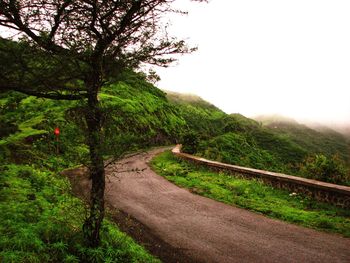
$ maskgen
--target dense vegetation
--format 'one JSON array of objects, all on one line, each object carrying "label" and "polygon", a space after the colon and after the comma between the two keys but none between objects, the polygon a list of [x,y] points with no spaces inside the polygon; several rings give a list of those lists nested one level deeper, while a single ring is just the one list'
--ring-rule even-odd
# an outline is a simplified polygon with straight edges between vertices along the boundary
[{"label": "dense vegetation", "polygon": [[[197,97],[172,93],[168,93],[168,99],[179,108],[181,115],[186,121],[191,132],[183,138],[185,142],[192,141],[191,147],[184,145],[184,151],[208,158],[228,163],[307,177],[334,183],[350,185],[349,169],[350,163],[349,149],[350,143],[343,135],[330,129],[315,130],[288,119],[265,119],[259,122],[245,117],[239,114],[226,114],[214,106]],[[321,154],[324,160],[321,165],[320,158]],[[187,136],[191,139],[186,140]]]},{"label": "dense vegetation", "polygon": [[[58,173],[65,168],[88,162],[84,115],[84,105],[78,102],[41,99],[14,92],[0,94],[0,239],[0,261],[9,262],[87,262],[105,262],[117,260],[124,262],[144,262],[155,261],[146,252],[118,230],[113,224],[105,220],[102,232],[102,246],[92,250],[84,244],[81,226],[87,214],[86,206],[70,194],[70,184]],[[182,142],[189,152],[226,162],[263,169],[298,174],[337,183],[346,183],[349,144],[342,136],[332,131],[316,131],[297,124],[264,124],[237,114],[226,114],[216,107],[195,96],[185,96],[170,92],[166,95],[147,81],[144,75],[126,70],[120,77],[105,85],[99,97],[103,114],[103,154],[106,158],[113,157],[117,158],[128,152],[153,146]],[[233,181],[224,175],[210,179],[213,174],[199,174],[185,164],[177,164],[168,156],[156,165],[161,173],[164,165],[174,166],[173,175],[165,174],[168,179],[202,194],[224,202],[233,203],[279,218],[294,222],[301,220],[300,224],[340,232],[349,225],[341,219],[345,211],[334,210],[306,215],[304,210],[321,206],[301,197],[288,197],[283,201],[275,199],[286,194],[252,182]],[[254,190],[259,197],[256,205],[249,206],[245,194]],[[265,203],[280,203],[283,207],[276,211]],[[59,127],[61,131],[58,142],[53,133],[54,127]],[[289,202],[299,211],[287,207]],[[313,221],[319,216],[320,221]],[[311,217],[311,221],[303,220]]]},{"label": "dense vegetation", "polygon": [[[101,247],[94,249],[87,248],[83,240],[81,226],[87,214],[87,207],[76,198],[71,196],[69,182],[58,173],[65,168],[87,162],[88,149],[82,131],[85,124],[82,117],[83,106],[77,102],[59,102],[47,99],[40,99],[9,91],[0,95],[0,163],[0,262],[150,262],[157,261],[129,238],[120,232],[115,225],[106,220],[101,233],[102,238]],[[166,101],[165,94],[146,81],[143,75],[126,71],[118,81],[105,87],[100,96],[101,103],[105,114],[103,135],[104,135],[103,152],[106,158],[122,156],[125,152],[157,145],[172,143],[181,135],[185,121],[177,115],[177,110]],[[58,143],[53,133],[54,127],[59,127],[61,131]]]},{"label": "dense vegetation", "polygon": [[309,149],[310,152],[319,153],[321,152],[328,156],[337,155],[341,158],[348,163],[350,162],[349,147],[349,142],[345,136],[331,129],[326,127],[315,129],[313,129],[303,124],[300,124],[293,120],[280,117],[280,118],[275,117],[274,119],[268,118],[268,116],[257,118],[263,125],[271,130],[275,134],[286,138],[306,149]]},{"label": "dense vegetation", "polygon": [[[117,82],[105,86],[100,96],[103,113],[104,128],[103,133],[103,155],[119,156],[126,151],[131,151],[156,145],[162,145],[175,142],[181,135],[186,122],[177,113],[177,109],[168,103],[164,93],[146,81],[143,75],[130,72],[125,72]],[[0,94],[0,107],[1,114],[0,119],[1,131],[0,138],[1,156],[2,160],[9,159],[23,160],[43,154],[51,154],[56,152],[56,143],[53,132],[55,126],[61,129],[59,148],[60,156],[70,162],[82,163],[87,152],[87,146],[82,131],[86,124],[83,119],[84,107],[77,102],[65,101],[59,102],[47,99],[40,99],[14,92]]]},{"label": "dense vegetation", "polygon": [[303,196],[283,190],[273,188],[256,179],[250,180],[239,178],[223,173],[215,173],[203,167],[196,166],[185,161],[177,158],[169,152],[165,152],[152,160],[152,165],[156,172],[179,186],[187,188],[192,192],[230,205],[234,205],[264,214],[270,217],[305,226],[321,230],[333,232],[341,234],[350,238],[350,211],[327,204],[318,202]]},{"label": "dense vegetation", "polygon": [[[193,53],[197,48],[188,46],[187,41],[171,35],[166,30],[164,17],[175,13],[179,15],[187,12],[172,8],[173,0],[164,0],[86,1],[52,0],[38,1],[12,0],[0,2],[0,25],[2,29],[0,33],[0,90],[16,91],[42,98],[48,98],[56,100],[78,100],[84,107],[82,116],[86,124],[86,142],[89,152],[89,173],[91,182],[89,215],[84,222],[83,231],[86,242],[92,247],[98,247],[100,243],[100,231],[105,213],[104,197],[105,187],[105,175],[102,140],[103,122],[103,111],[101,107],[101,90],[115,78],[120,78],[120,74],[128,69],[137,70],[145,70],[143,65],[148,64],[166,67],[176,60],[175,55]],[[134,108],[129,110],[136,112]],[[201,0],[195,2],[206,2]]]},{"label": "dense vegetation", "polygon": [[[101,232],[102,239],[101,246],[93,249],[86,246],[84,242],[81,227],[87,213],[87,207],[78,199],[70,195],[70,186],[66,179],[61,177],[52,166],[44,169],[42,165],[49,166],[49,162],[43,163],[19,164],[11,164],[1,165],[0,170],[1,175],[0,182],[0,262],[7,262],[128,262],[158,262],[130,238],[123,233],[112,223],[107,220],[104,221],[103,228]],[[50,156],[50,161],[60,163],[62,159]],[[57,164],[57,170],[63,167]]]}]

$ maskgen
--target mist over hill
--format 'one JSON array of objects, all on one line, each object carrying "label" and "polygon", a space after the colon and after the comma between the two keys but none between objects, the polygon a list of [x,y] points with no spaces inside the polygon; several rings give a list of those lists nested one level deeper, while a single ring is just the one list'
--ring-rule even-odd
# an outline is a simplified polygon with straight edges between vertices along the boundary
[{"label": "mist over hill", "polygon": [[252,117],[253,119],[263,123],[265,125],[272,123],[292,123],[297,124],[304,125],[314,130],[326,133],[330,133],[334,132],[339,133],[349,138],[350,140],[350,121],[349,119],[349,123],[343,122],[344,123],[334,122],[335,123],[325,122],[326,123],[318,122],[297,120],[292,118],[277,114],[269,114],[265,115],[260,115]]},{"label": "mist over hill", "polygon": [[211,159],[244,166],[302,176],[307,176],[304,168],[306,161],[314,156],[324,156],[332,160],[339,158],[346,166],[350,167],[350,157],[349,153],[350,145],[348,138],[342,134],[326,126],[316,128],[312,128],[293,119],[278,115],[266,116],[260,116],[254,119],[248,118],[239,113],[227,114],[217,107],[195,95],[181,94],[173,92],[166,92],[169,101],[178,108],[181,117],[185,119],[189,131],[194,134],[186,142],[192,146],[186,149],[188,152]]},{"label": "mist over hill", "polygon": [[253,117],[253,119],[264,124],[265,125],[272,123],[280,122],[291,123],[298,123],[295,119],[281,115],[277,114],[273,114],[269,115],[259,115],[255,117]]},{"label": "mist over hill", "polygon": [[350,158],[349,153],[347,150],[349,146],[349,140],[341,133],[325,125],[319,125],[315,126],[304,124],[299,123],[292,119],[277,115],[267,116],[266,115],[255,119],[261,121],[262,125],[271,129],[274,133],[278,134],[282,134],[290,139],[306,148],[310,149],[314,152],[326,152],[329,154],[337,154],[341,155],[343,159],[349,162]]},{"label": "mist over hill", "polygon": [[330,124],[326,124],[310,122],[304,124],[311,128],[316,130],[325,131],[330,130],[335,131],[342,134],[349,139],[350,139],[350,124],[342,123],[344,124],[336,123]]}]

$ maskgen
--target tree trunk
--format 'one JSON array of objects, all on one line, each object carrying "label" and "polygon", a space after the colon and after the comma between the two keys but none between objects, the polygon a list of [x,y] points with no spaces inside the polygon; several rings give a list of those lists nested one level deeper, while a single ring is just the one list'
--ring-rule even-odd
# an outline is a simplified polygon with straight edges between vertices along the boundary
[{"label": "tree trunk", "polygon": [[98,92],[98,88],[96,87],[91,87],[88,99],[88,106],[85,115],[87,126],[88,135],[87,136],[90,153],[90,165],[89,169],[90,173],[90,177],[92,181],[92,185],[90,199],[90,215],[85,221],[83,227],[84,238],[88,246],[93,247],[97,247],[100,242],[100,230],[103,218],[104,218],[104,201],[105,177],[104,164],[101,149],[101,113],[97,96]]}]

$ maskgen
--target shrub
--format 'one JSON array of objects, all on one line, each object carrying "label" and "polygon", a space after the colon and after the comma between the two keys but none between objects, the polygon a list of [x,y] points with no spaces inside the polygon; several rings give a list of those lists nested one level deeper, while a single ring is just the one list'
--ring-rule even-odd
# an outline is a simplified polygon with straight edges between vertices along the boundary
[{"label": "shrub", "polygon": [[199,143],[199,139],[197,134],[193,132],[188,132],[190,133],[185,134],[183,138],[183,148],[182,150],[187,153],[192,154],[196,153],[198,148]]},{"label": "shrub", "polygon": [[350,179],[348,172],[344,163],[339,157],[335,155],[330,158],[322,154],[316,154],[318,155],[311,156],[307,158],[301,168],[301,170],[305,175],[306,177],[322,181],[338,184],[348,184]]}]

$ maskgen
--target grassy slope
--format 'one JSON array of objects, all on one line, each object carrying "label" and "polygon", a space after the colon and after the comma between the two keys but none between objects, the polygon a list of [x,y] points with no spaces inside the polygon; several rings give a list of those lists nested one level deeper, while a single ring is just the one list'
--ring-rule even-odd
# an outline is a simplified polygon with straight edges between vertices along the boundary
[{"label": "grassy slope", "polygon": [[267,116],[259,119],[265,127],[267,127],[274,133],[278,135],[283,136],[289,139],[302,147],[307,149],[311,152],[317,153],[322,152],[329,156],[332,155],[337,154],[348,163],[350,163],[349,147],[349,143],[346,137],[339,133],[331,129],[326,127],[314,129],[302,124],[300,124],[295,121],[276,117],[271,119]]},{"label": "grassy slope", "polygon": [[85,247],[82,236],[81,227],[87,211],[85,205],[78,199],[70,195],[70,187],[68,181],[56,173],[38,166],[9,164],[0,166],[0,183],[1,187],[0,194],[0,262],[7,262],[159,262],[130,238],[118,230],[117,226],[107,220],[104,221],[103,228],[101,232],[102,239],[101,246],[95,249]]},{"label": "grassy slope", "polygon": [[165,152],[152,160],[152,166],[156,172],[181,187],[188,188],[193,192],[227,204],[234,205],[254,211],[278,219],[308,227],[341,234],[350,238],[350,211],[314,201],[308,198],[301,196],[292,194],[287,191],[272,188],[257,180],[249,180],[237,178],[223,173],[218,173],[212,172],[202,167],[195,166],[187,162],[178,159],[169,152]]},{"label": "grassy slope", "polygon": [[196,154],[207,158],[234,164],[245,166],[297,175],[302,175],[300,167],[307,156],[318,153],[322,153],[329,157],[336,154],[349,163],[349,142],[340,134],[332,130],[316,131],[285,118],[278,126],[275,119],[271,120],[264,125],[260,122],[245,117],[239,114],[226,114],[215,107],[197,97],[171,93],[168,97],[172,103],[178,106],[183,117],[187,122],[191,129],[197,133],[201,140],[197,148]]},{"label": "grassy slope", "polygon": [[[96,249],[90,249],[84,246],[81,227],[87,212],[85,205],[79,200],[71,196],[69,182],[57,173],[62,169],[86,162],[88,153],[82,130],[75,124],[83,125],[81,104],[72,102],[60,102],[23,96],[17,93],[7,93],[0,96],[0,124],[1,128],[0,141],[0,262],[159,262],[122,232],[106,219],[102,232],[102,246]],[[159,144],[169,143],[180,134],[185,121],[177,113],[176,109],[167,102],[163,93],[148,83],[139,75],[130,72],[124,74],[123,80],[104,89],[100,97],[103,108],[112,117],[105,122],[104,133],[104,154],[120,155],[126,150],[133,150]],[[59,151],[56,155],[56,144],[52,131],[57,126],[61,128]]]},{"label": "grassy slope", "polygon": [[111,145],[110,154],[115,154],[116,148],[126,145],[125,147],[130,151],[137,150],[140,146],[145,147],[174,143],[176,139],[181,137],[186,124],[185,120],[179,115],[177,108],[168,103],[164,93],[149,83],[141,76],[131,72],[125,72],[118,84],[113,84],[104,88],[103,93],[100,95],[103,106],[108,117],[105,121],[104,135],[107,145]]},{"label": "grassy slope", "polygon": [[205,137],[211,137],[216,135],[220,133],[219,127],[218,123],[222,121],[226,114],[222,111],[213,105],[205,101],[199,97],[195,95],[191,95],[181,94],[175,92],[171,92],[167,91],[167,99],[178,109],[180,114],[186,122],[188,131],[197,132],[200,136]]}]

